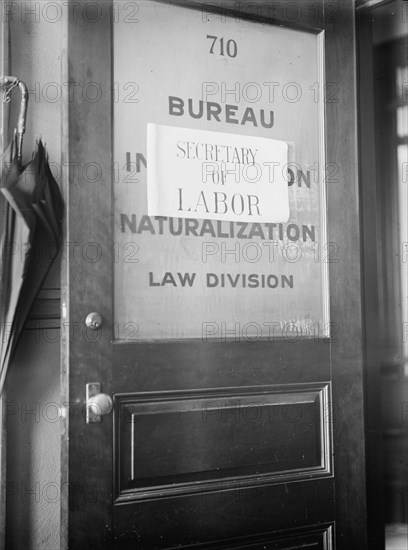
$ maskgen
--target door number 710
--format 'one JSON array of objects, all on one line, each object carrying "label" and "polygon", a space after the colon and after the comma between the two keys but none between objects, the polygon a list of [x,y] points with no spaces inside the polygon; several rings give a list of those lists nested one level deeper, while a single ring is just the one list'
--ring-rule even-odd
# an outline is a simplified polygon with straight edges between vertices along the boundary
[{"label": "door number 710", "polygon": [[[221,57],[226,55],[233,58],[237,56],[237,44],[235,40],[229,39],[225,42],[224,37],[218,38],[217,36],[207,35],[206,38],[212,40],[212,42],[209,53],[214,54],[218,53]],[[216,51],[214,51],[217,43]]]}]

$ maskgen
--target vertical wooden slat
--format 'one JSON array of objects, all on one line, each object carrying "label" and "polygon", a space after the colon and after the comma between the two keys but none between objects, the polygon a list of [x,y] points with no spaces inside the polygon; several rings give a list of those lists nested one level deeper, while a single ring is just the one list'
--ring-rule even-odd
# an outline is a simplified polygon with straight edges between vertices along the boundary
[{"label": "vertical wooden slat", "polygon": [[358,56],[359,151],[360,159],[361,217],[362,230],[363,262],[365,344],[365,354],[366,426],[367,484],[367,507],[369,547],[374,550],[384,548],[384,527],[382,469],[381,441],[381,384],[380,369],[381,361],[379,305],[379,284],[378,269],[379,259],[378,244],[381,240],[380,223],[378,215],[376,174],[374,111],[373,43],[372,38],[372,13],[370,9],[361,8],[358,13],[357,22]]},{"label": "vertical wooden slat", "polygon": [[[68,269],[68,263],[69,253],[66,246],[63,246],[61,257],[61,335],[60,358],[60,380],[61,402],[64,407],[64,414],[61,419],[61,463],[60,477],[61,489],[60,512],[60,550],[68,549],[69,495],[69,462],[68,458],[69,444],[69,384],[68,380],[69,342],[69,332],[66,325],[66,313],[69,296],[68,282],[69,278]],[[68,109],[69,101],[69,90],[63,86],[64,93],[61,108],[61,148],[62,182],[61,188],[65,205],[67,204],[68,184],[70,174],[68,161],[69,135],[68,129],[69,125],[69,113]],[[62,21],[61,56],[61,82],[68,82],[69,71],[68,66],[68,16]],[[68,242],[67,212],[65,210],[65,219],[62,230],[62,243]]]},{"label": "vertical wooden slat", "polygon": [[328,211],[329,241],[337,243],[338,262],[330,264],[331,321],[335,324],[336,341],[332,345],[332,358],[331,363],[333,383],[334,471],[336,478],[336,544],[339,549],[367,549],[364,407],[363,382],[363,350],[361,281],[361,238],[360,234],[357,129],[356,86],[355,7],[353,0],[345,0],[337,5],[335,17],[331,17],[333,4],[327,3],[326,44],[326,81],[331,88],[338,91],[335,97],[327,97],[326,103],[327,125],[327,165],[337,167],[337,178],[328,178]]},{"label": "vertical wooden slat", "polygon": [[[112,424],[107,420],[97,424],[85,424],[85,389],[87,383],[100,381],[102,392],[110,394],[111,336],[108,321],[112,316],[112,277],[110,269],[102,269],[100,262],[88,263],[84,253],[88,245],[100,247],[102,258],[111,266],[111,235],[106,223],[111,217],[111,124],[111,1],[100,0],[94,3],[100,11],[100,18],[92,19],[93,15],[84,10],[67,22],[66,59],[66,82],[71,82],[71,94],[65,101],[63,165],[67,167],[64,180],[66,212],[65,238],[67,255],[63,263],[62,300],[62,361],[63,395],[67,405],[67,417],[62,445],[63,477],[65,488],[69,491],[68,500],[64,500],[63,543],[71,548],[80,548],[84,540],[91,535],[94,548],[104,548],[110,544],[112,489],[112,449],[109,444],[112,440]],[[84,334],[86,315],[92,311],[98,311],[103,318],[102,335],[96,344],[91,344]],[[92,182],[88,181],[84,168],[90,164],[101,167],[103,175],[100,181]],[[102,91],[100,98],[95,102],[84,99],[89,84]],[[86,462],[82,459],[87,451],[87,443],[91,443],[92,454]],[[92,205],[91,210],[84,216],[83,204]],[[75,10],[79,3],[72,1],[70,6]],[[66,519],[67,515],[70,527],[68,533]],[[105,466],[101,474],[100,463]],[[75,248],[68,244],[75,243]]]}]

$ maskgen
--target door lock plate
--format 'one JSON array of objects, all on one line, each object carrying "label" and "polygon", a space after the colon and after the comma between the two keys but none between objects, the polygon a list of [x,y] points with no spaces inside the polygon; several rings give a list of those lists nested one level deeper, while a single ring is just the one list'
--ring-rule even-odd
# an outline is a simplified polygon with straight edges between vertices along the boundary
[{"label": "door lock plate", "polygon": [[92,409],[88,404],[91,398],[99,394],[101,389],[101,384],[97,382],[92,383],[86,383],[86,424],[93,423],[101,423],[101,416],[95,413]]}]

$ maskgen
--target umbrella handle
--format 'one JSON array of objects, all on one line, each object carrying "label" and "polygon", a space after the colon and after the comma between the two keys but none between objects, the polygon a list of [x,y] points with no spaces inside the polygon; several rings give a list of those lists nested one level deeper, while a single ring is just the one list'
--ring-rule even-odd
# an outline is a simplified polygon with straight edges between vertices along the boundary
[{"label": "umbrella handle", "polygon": [[17,126],[17,156],[19,164],[21,164],[22,158],[22,153],[23,137],[26,127],[26,121],[28,102],[29,96],[26,84],[15,77],[9,76],[0,77],[0,83],[6,87],[3,102],[10,102],[10,92],[17,86],[19,87],[21,95],[20,109]]},{"label": "umbrella handle", "polygon": [[19,80],[19,87],[21,95],[21,100],[20,109],[17,127],[18,141],[17,149],[18,157],[18,161],[21,165],[22,160],[22,156],[23,136],[25,132],[26,128],[26,118],[27,114],[28,100],[29,96],[26,84]]}]

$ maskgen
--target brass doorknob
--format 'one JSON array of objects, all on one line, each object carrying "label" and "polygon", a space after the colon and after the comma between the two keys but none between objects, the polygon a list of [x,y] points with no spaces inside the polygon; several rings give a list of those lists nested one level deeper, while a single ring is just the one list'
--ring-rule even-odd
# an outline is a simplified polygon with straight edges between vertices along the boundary
[{"label": "brass doorknob", "polygon": [[86,318],[85,323],[88,328],[92,330],[97,330],[101,327],[102,323],[102,316],[97,312],[92,312],[88,314]]},{"label": "brass doorknob", "polygon": [[101,417],[110,413],[113,407],[113,403],[110,396],[101,392],[101,384],[97,382],[86,384],[86,423],[97,423],[101,422]]},{"label": "brass doorknob", "polygon": [[111,412],[113,405],[111,397],[104,393],[100,393],[88,399],[87,406],[92,414],[99,416],[107,415]]}]

